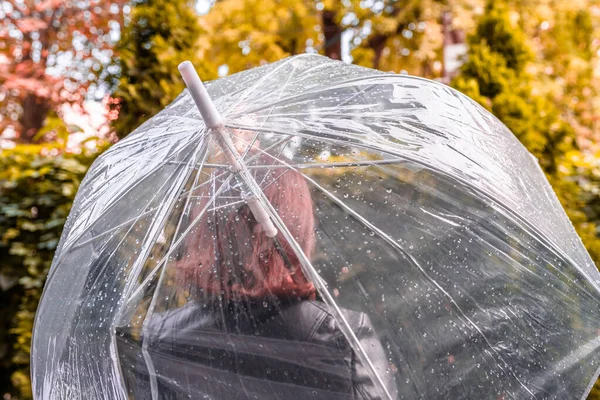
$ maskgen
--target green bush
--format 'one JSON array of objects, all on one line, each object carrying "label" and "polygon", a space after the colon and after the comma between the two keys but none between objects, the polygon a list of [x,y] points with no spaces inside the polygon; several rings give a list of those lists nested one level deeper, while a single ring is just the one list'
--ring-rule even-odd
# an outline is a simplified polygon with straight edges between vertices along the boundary
[{"label": "green bush", "polygon": [[32,398],[29,367],[31,334],[35,312],[50,265],[74,197],[88,167],[100,151],[86,151],[76,154],[64,152],[59,145],[18,145],[14,148],[3,150],[0,154],[0,303],[2,307],[0,331],[0,394],[7,398],[28,399]]}]

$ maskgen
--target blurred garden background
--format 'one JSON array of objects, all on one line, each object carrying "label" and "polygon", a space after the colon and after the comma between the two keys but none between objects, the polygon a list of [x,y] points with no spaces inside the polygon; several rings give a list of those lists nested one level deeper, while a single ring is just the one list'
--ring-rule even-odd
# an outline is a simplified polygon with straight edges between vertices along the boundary
[{"label": "blurred garden background", "polygon": [[[185,87],[176,68],[181,61],[191,60],[205,81],[304,52],[317,53],[368,67],[436,79],[465,93],[499,117],[537,158],[593,259],[600,266],[600,0],[321,0],[138,0],[0,0],[0,393],[4,399],[30,399],[29,352],[33,319],[50,264],[72,201],[87,168],[99,154],[172,101]],[[600,380],[588,398],[600,399]]]}]

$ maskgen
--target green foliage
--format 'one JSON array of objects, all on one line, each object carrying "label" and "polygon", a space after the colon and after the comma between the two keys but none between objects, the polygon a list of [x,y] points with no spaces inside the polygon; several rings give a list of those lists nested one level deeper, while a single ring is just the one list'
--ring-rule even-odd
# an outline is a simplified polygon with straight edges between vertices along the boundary
[{"label": "green foliage", "polygon": [[66,153],[61,146],[18,145],[12,149],[4,149],[0,155],[0,302],[2,306],[0,336],[0,391],[26,400],[32,397],[29,369],[31,335],[34,315],[48,271],[73,199],[87,168],[96,156],[98,152],[75,154]]},{"label": "green foliage", "polygon": [[453,82],[454,87],[464,92],[487,108],[503,121],[528,149],[539,159],[542,166],[547,173],[552,174],[556,171],[555,159],[563,154],[565,150],[566,136],[573,135],[561,121],[559,111],[550,103],[538,96],[533,95],[531,85],[532,77],[524,70],[531,53],[525,44],[522,32],[517,28],[511,27],[506,10],[494,6],[495,2],[487,7],[487,12],[480,20],[474,34],[469,37],[469,45],[468,57],[461,70],[461,74]]},{"label": "green foliage", "polygon": [[492,98],[496,97],[508,87],[511,83],[515,81],[515,72],[507,67],[505,59],[499,54],[493,51],[485,40],[480,43],[471,45],[469,49],[469,58],[462,68],[462,72],[458,79],[462,79],[466,85],[473,85],[476,81],[478,90],[477,96],[482,96]]},{"label": "green foliage", "polygon": [[201,19],[202,23],[211,33],[207,36],[207,56],[215,66],[226,65],[229,73],[234,73],[306,51],[308,42],[315,47],[320,46],[319,35],[316,29],[318,25],[316,3],[308,0],[221,0],[216,2],[210,13]]},{"label": "green foliage", "polygon": [[200,76],[205,79],[216,76],[216,72],[205,60],[203,48],[199,40],[204,32],[199,23],[192,4],[186,0],[143,0],[132,2],[132,8],[129,22],[124,29],[120,40],[116,47],[116,51],[119,56],[120,78],[114,78],[114,83],[117,87],[114,96],[118,99],[119,117],[114,123],[114,127],[119,137],[124,137],[146,120],[168,105],[186,87],[177,69],[178,64],[189,59],[198,70]]},{"label": "green foliage", "polygon": [[511,26],[507,11],[495,2],[489,2],[486,12],[479,21],[474,33],[468,38],[469,46],[468,57],[461,70],[461,74],[453,82],[453,86],[462,91],[491,111],[505,124],[537,159],[553,187],[558,197],[591,255],[596,260],[600,260],[600,241],[596,236],[595,225],[589,221],[583,210],[583,193],[576,180],[579,172],[571,162],[578,153],[575,144],[575,129],[564,121],[561,111],[554,103],[546,97],[535,94],[532,86],[535,78],[527,72],[526,67],[531,58],[532,53],[525,43],[525,36],[519,28]]},{"label": "green foliage", "polygon": [[595,384],[587,398],[587,400],[600,400],[600,377],[596,382],[596,384]]},{"label": "green foliage", "polygon": [[471,46],[481,43],[482,41],[487,44],[492,52],[501,56],[505,62],[506,67],[511,70],[519,72],[523,70],[527,62],[531,61],[532,57],[532,53],[525,42],[525,35],[523,31],[512,26],[510,22],[508,11],[499,1],[491,1],[487,4],[484,16],[478,22],[474,34],[469,37],[468,42]]}]

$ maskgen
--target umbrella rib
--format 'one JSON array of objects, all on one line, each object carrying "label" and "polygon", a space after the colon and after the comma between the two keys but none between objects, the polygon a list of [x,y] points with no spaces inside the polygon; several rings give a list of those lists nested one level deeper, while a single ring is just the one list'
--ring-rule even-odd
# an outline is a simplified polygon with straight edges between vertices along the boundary
[{"label": "umbrella rib", "polygon": [[[281,69],[289,63],[282,63],[281,65],[277,66],[274,70],[269,72],[269,73],[264,75],[259,79],[251,86],[242,92],[241,96],[237,100],[233,105],[229,107],[227,111],[234,109],[251,93],[269,77],[277,71]],[[223,113],[227,115],[227,112]],[[247,115],[248,113],[243,114]]]},{"label": "umbrella rib", "polygon": [[[69,247],[65,248],[62,253],[60,258],[56,260],[56,265],[62,262],[67,255],[70,254],[76,241],[82,237],[96,222],[98,220],[94,220],[87,228],[86,231],[82,232],[74,238],[69,241],[70,243]],[[150,204],[158,195],[161,189],[171,181],[167,178],[159,189],[155,193],[151,199],[146,203],[146,205]],[[139,215],[132,219],[127,222],[137,221],[143,214]],[[47,279],[50,279],[53,274],[54,270],[52,270],[49,275]],[[175,175],[176,171],[172,172],[171,176]],[[86,241],[91,242],[96,238]],[[80,248],[82,246],[79,246],[74,249]],[[114,200],[111,204],[115,204]],[[132,230],[130,228],[128,231]],[[119,225],[123,226],[124,224]],[[102,233],[98,235],[102,235]]]},{"label": "umbrella rib", "polygon": [[[144,212],[112,228],[97,234],[92,238],[81,243],[73,244],[69,249],[69,251],[73,251],[83,247],[97,240],[97,239],[117,230],[122,227],[132,222],[136,221],[143,216],[152,212],[161,207],[157,206],[151,208]],[[151,198],[150,202],[153,200]]]},{"label": "umbrella rib", "polygon": [[[255,131],[255,133],[251,142],[247,147],[244,152],[241,158],[244,160],[256,141],[259,135],[259,131]],[[285,88],[286,88],[290,81],[294,73],[290,73],[288,77],[285,84],[283,85],[279,91],[278,99],[280,99],[282,95]],[[269,111],[269,113],[263,118],[263,122],[259,128],[263,128],[264,124],[271,114],[275,107],[274,105]]]},{"label": "umbrella rib", "polygon": [[[327,168],[353,167],[369,166],[387,164],[398,164],[407,163],[406,159],[397,158],[395,159],[373,160],[369,161],[343,162],[317,163],[311,163],[293,164],[292,166],[297,169]],[[277,169],[290,168],[284,165],[271,164],[273,165],[256,165],[248,166],[248,169]],[[213,168],[228,168],[228,166],[223,164],[206,164],[205,166]]]},{"label": "umbrella rib", "polygon": [[[162,204],[166,205],[163,212],[156,216],[156,220],[161,221],[156,225],[152,226],[146,234],[145,242],[148,236],[155,238],[163,227],[164,222],[173,208],[173,203],[168,201]],[[196,155],[202,153],[206,148],[206,141],[202,140],[199,144],[196,152],[188,164],[187,173],[182,175],[182,179],[179,180],[177,188],[181,188],[185,183],[194,170],[193,166],[196,162]],[[153,246],[147,246],[146,249],[143,248],[131,269],[131,274],[137,277],[146,261],[146,259]],[[116,341],[116,337],[113,336],[110,347],[112,357],[116,359],[118,354]],[[152,361],[144,348],[144,344],[142,344],[142,354],[148,368],[153,367]],[[129,280],[122,291],[125,296],[130,292],[134,284],[134,280]],[[156,389],[156,380],[155,376],[151,376],[151,388],[153,397],[155,397]],[[116,320],[121,319],[125,306],[117,310]],[[172,200],[177,197],[177,192],[173,191],[170,197],[167,197],[167,200]],[[208,152],[204,151],[204,159]],[[199,174],[196,174],[196,180]]]},{"label": "umbrella rib", "polygon": [[207,210],[207,212],[212,212],[221,209],[238,205],[245,204],[246,201],[244,200],[239,200],[237,201],[236,201],[218,206],[213,207],[213,208]]},{"label": "umbrella rib", "polygon": [[[159,260],[156,265],[153,269],[144,280],[139,284],[137,289],[127,298],[126,303],[127,303],[137,296],[148,282],[152,279],[154,275],[162,266],[171,255],[173,250],[169,250],[165,256]],[[211,203],[210,201],[201,212],[181,235],[179,239],[175,243],[171,244],[170,249],[171,249],[179,245],[184,238],[199,221],[206,211]],[[218,196],[225,186],[225,184],[222,184],[214,195],[214,197]],[[230,172],[230,176],[224,181],[227,182],[234,176]]]},{"label": "umbrella rib", "polygon": [[[229,165],[223,164],[207,163],[202,166],[206,168],[223,169],[229,169],[230,167]],[[205,174],[210,176],[211,175],[203,171]]]},{"label": "umbrella rib", "polygon": [[263,191],[276,182],[284,175],[290,171],[292,170],[288,168],[276,178],[260,189],[264,190]]},{"label": "umbrella rib", "polygon": [[[98,234],[93,238],[81,243],[72,246],[69,250],[75,250],[95,241],[95,240],[124,226],[131,222],[136,220],[145,215],[154,211],[161,206],[157,206],[149,209],[143,213],[120,224],[110,229]],[[226,199],[238,199],[239,196],[222,196],[219,198]],[[183,196],[188,193],[197,188],[198,187],[194,187],[187,191],[182,193]],[[191,198],[209,198],[209,196],[191,196]]]},{"label": "umbrella rib", "polygon": [[[118,202],[122,198],[134,189],[139,184],[139,180],[135,185],[131,186],[125,191],[115,198],[105,206],[103,211],[105,212]],[[71,247],[75,241],[81,238],[85,232],[82,232],[74,238],[68,238],[65,245],[65,247],[68,243]],[[151,169],[146,175],[147,176],[153,173],[160,168],[161,164],[157,164],[157,166]],[[169,157],[167,160],[172,159],[179,155],[182,151],[180,150]],[[87,226],[87,230],[92,227],[95,222],[96,224],[97,218]],[[69,247],[68,247],[63,250],[68,252]],[[165,182],[169,182],[166,179]],[[186,146],[190,144],[188,143]]]},{"label": "umbrella rib", "polygon": [[[277,161],[282,162],[279,159],[282,153],[288,145],[289,144],[289,140],[288,142],[286,142],[284,146],[282,146],[278,153],[276,157],[270,156],[273,158]],[[261,186],[272,172],[272,169],[268,169],[267,172],[259,184],[259,186]]]},{"label": "umbrella rib", "polygon": [[326,284],[305,254],[279,215],[261,190],[257,195],[258,199],[266,209],[270,217],[277,226],[280,232],[285,238],[301,264],[302,270],[308,279],[312,281],[325,301],[329,306],[336,319],[340,324],[340,328],[357,352],[360,359],[367,367],[371,376],[378,385],[388,399],[392,400],[391,396],[382,380],[358,339],[327,288]]},{"label": "umbrella rib", "polygon": [[[481,336],[485,341],[491,351],[495,353],[498,358],[506,365],[507,364],[500,354],[496,351],[483,332],[479,328],[476,323],[471,320],[446,290],[433,278],[427,273],[417,261],[392,238],[387,234],[376,226],[371,223],[365,218],[323,187],[310,177],[304,176],[309,181],[327,197],[334,201],[339,206],[355,218],[359,222],[378,235],[399,252],[408,260],[421,271],[421,273],[443,293],[456,308],[460,314]],[[533,394],[521,380],[515,375],[511,373],[514,377],[525,389],[528,393]]]},{"label": "umbrella rib", "polygon": [[[380,75],[375,75],[367,77],[349,79],[332,86],[320,87],[319,89],[289,96],[282,99],[278,99],[277,102],[271,102],[268,104],[257,107],[256,108],[244,111],[243,115],[254,114],[258,112],[274,106],[281,105],[292,100],[300,100],[304,98],[311,98],[320,93],[336,89],[347,87],[351,84],[357,82],[368,84],[368,80],[379,78],[383,76],[394,78],[399,77],[394,74],[382,74]],[[231,114],[232,119],[234,117],[242,116],[242,114]],[[387,81],[386,84],[390,84]],[[371,85],[376,85],[376,83]]]},{"label": "umbrella rib", "polygon": [[366,91],[367,90],[376,86],[375,84],[371,84],[371,85],[366,86],[352,96],[351,96],[345,100],[341,103],[336,105],[336,107],[339,107],[344,105]]},{"label": "umbrella rib", "polygon": [[256,141],[258,139],[259,133],[258,131],[255,131],[253,137],[251,141],[248,145],[241,156],[242,160],[245,160],[245,158]]},{"label": "umbrella rib", "polygon": [[195,118],[190,116],[180,115],[173,115],[175,116],[171,116],[171,118],[183,120],[188,120],[191,122],[200,123],[204,123],[203,119],[201,118]]},{"label": "umbrella rib", "polygon": [[[154,312],[158,293],[159,293],[160,287],[165,275],[165,268],[162,268],[156,290],[154,292],[144,320],[142,324],[142,330],[144,339],[142,343],[142,354],[150,376],[150,381],[151,391],[153,399],[158,397],[158,386],[156,378],[156,369],[148,351],[148,325],[147,323]],[[175,231],[175,235],[179,232],[183,220],[183,216],[189,204],[191,195],[191,190],[188,195],[183,209],[184,211],[180,216]],[[133,281],[129,281],[132,282],[125,289],[125,293],[129,292],[131,287],[133,286]],[[200,174],[197,172],[193,182],[198,182]],[[172,253],[174,247],[172,243],[169,248],[168,254]],[[201,141],[201,146],[205,146],[205,141]],[[189,178],[189,173],[185,178],[184,183]],[[207,155],[207,152],[204,153],[204,159]],[[194,169],[192,167],[190,173],[192,173]],[[163,220],[163,226],[159,227],[162,229],[165,221]],[[182,238],[186,236],[183,234]]]},{"label": "umbrella rib", "polygon": [[[179,195],[180,199],[183,196],[187,195],[186,202],[184,206],[184,211],[188,204],[189,204],[189,200],[194,189],[194,184],[192,186],[189,191],[185,191]],[[196,154],[200,154],[205,150],[207,146],[206,141],[201,141],[198,147],[198,151],[196,151]],[[196,183],[198,181],[200,174],[196,172],[196,175],[194,179],[194,183]],[[204,155],[203,160],[205,160],[208,155],[208,151],[204,151]],[[131,287],[127,287],[125,291],[127,293],[131,291]],[[195,165],[196,161],[194,157],[194,161],[192,163],[188,163],[188,165]],[[192,174],[194,170],[193,166],[190,171],[190,174]],[[180,217],[177,228],[178,228],[182,217]]]},{"label": "umbrella rib", "polygon": [[[258,149],[259,151],[269,155],[269,154],[265,152],[287,141],[291,140],[291,135],[285,135],[288,136],[284,138],[271,145],[265,149]],[[214,179],[218,179],[223,176],[229,173],[230,173],[229,168],[229,166],[223,166],[228,170],[225,172],[221,173],[221,174],[214,177]],[[258,158],[260,156],[259,152],[251,157],[247,160],[244,161],[249,162],[250,162]],[[211,182],[210,181],[204,182],[198,186],[198,188],[206,185]]]}]

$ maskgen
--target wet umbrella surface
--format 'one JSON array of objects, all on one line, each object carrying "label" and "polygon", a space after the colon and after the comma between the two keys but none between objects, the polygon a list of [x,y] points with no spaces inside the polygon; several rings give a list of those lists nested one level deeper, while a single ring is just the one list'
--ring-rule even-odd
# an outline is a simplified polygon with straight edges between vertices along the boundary
[{"label": "wet umbrella surface", "polygon": [[34,392],[37,399],[437,399],[584,399],[600,369],[600,276],[534,158],[497,119],[466,97],[441,84],[417,78],[379,72],[311,55],[301,55],[208,83],[206,87],[226,128],[208,129],[188,89],[161,112],[103,154],[92,166],[81,186],[56,253],[36,319],[32,350]]}]

